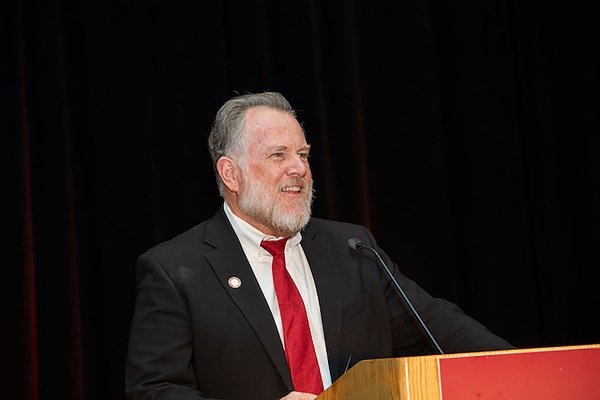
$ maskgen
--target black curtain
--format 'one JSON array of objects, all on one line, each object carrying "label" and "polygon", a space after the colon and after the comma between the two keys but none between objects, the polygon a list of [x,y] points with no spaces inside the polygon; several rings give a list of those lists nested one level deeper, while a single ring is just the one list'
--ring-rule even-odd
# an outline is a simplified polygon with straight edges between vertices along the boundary
[{"label": "black curtain", "polygon": [[598,300],[600,221],[600,5],[594,0],[556,4],[539,0],[273,1],[269,0],[219,1],[47,1],[9,0],[1,5],[2,47],[0,113],[2,176],[2,320],[0,324],[0,397],[14,399],[122,399],[125,350],[135,291],[134,262],[139,253],[213,215],[220,203],[205,143],[214,113],[225,100],[237,93],[271,90],[281,91],[298,111],[313,147],[312,165],[317,193],[313,215],[368,225],[402,270],[434,295],[452,300],[490,329],[520,347],[599,343]]}]

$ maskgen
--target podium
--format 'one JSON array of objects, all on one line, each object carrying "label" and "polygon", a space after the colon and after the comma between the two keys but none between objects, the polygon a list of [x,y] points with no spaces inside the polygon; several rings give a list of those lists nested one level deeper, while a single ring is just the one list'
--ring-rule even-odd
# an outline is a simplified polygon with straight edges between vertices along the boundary
[{"label": "podium", "polygon": [[595,400],[600,399],[600,344],[505,350],[465,353],[361,360],[318,396],[316,400],[501,400]]}]

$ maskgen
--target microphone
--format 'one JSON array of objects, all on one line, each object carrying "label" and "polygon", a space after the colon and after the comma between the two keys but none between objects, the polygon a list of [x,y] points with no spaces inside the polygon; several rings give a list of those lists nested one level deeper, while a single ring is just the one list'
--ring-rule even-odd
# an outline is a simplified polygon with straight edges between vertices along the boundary
[{"label": "microphone", "polygon": [[364,244],[360,239],[354,238],[350,238],[347,242],[349,247],[355,250],[361,250],[365,249],[370,251],[375,254],[381,265],[385,270],[403,299],[405,303],[409,308],[413,315],[417,320],[421,328],[434,346],[440,354],[444,354],[444,353],[439,345],[408,298],[396,280],[388,267],[376,250]]}]

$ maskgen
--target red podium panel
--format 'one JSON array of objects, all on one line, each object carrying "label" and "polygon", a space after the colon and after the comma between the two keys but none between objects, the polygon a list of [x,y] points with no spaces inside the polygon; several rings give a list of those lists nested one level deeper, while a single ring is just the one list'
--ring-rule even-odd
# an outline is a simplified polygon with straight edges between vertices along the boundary
[{"label": "red podium panel", "polygon": [[567,399],[588,400],[600,400],[600,348],[582,349],[554,349],[526,352],[491,354],[479,356],[472,354],[464,357],[440,358],[439,363],[441,394],[442,400],[491,399],[530,400],[563,400]]}]

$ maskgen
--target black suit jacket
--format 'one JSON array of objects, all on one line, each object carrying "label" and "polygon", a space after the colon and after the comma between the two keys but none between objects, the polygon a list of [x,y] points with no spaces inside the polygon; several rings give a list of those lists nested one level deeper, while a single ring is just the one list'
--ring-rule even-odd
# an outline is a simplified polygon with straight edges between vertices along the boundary
[{"label": "black suit jacket", "polygon": [[[215,216],[171,240],[158,245],[140,256],[137,263],[138,284],[136,305],[132,321],[126,371],[126,391],[130,399],[276,399],[293,390],[291,379],[280,338],[269,308],[234,232],[221,208]],[[393,267],[396,278],[442,348],[447,353],[512,347],[508,343],[465,314],[454,304],[431,296],[410,279],[403,275],[376,243],[371,233],[364,226],[313,218],[302,233],[301,244],[312,270],[318,294],[332,381],[342,375],[349,360],[352,365],[362,359],[435,353],[385,274],[372,253],[352,250],[346,241],[353,237],[378,250],[388,266]],[[228,285],[229,277],[238,277],[242,283],[238,289]]]}]

